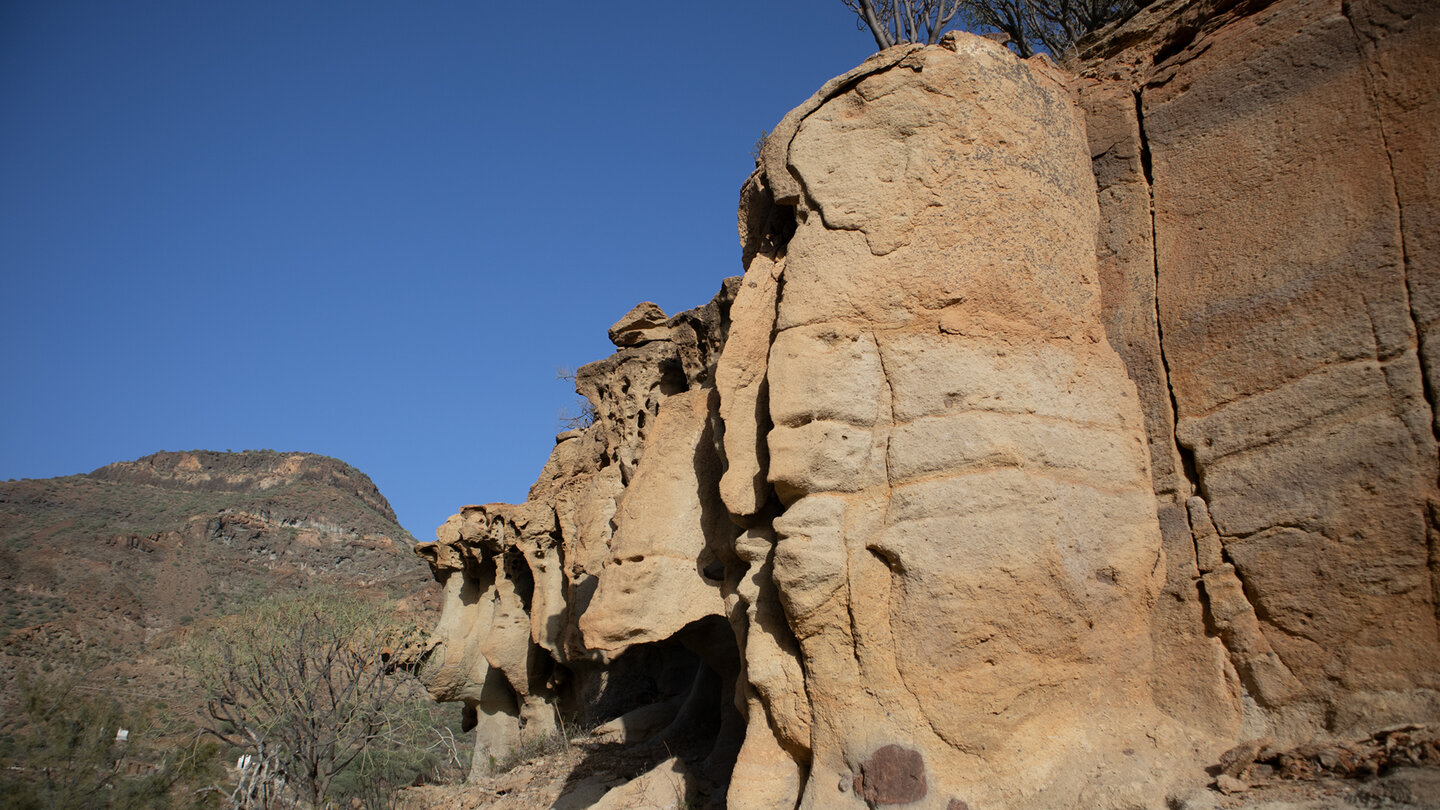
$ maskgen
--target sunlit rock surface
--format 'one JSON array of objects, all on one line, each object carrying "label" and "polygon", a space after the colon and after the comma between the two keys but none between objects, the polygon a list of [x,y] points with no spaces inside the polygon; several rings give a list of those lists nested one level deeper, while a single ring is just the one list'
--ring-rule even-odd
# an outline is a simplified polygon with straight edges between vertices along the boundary
[{"label": "sunlit rock surface", "polygon": [[617,745],[662,746],[678,757],[606,796],[617,807],[668,780],[734,808],[1155,808],[1205,786],[1222,752],[1262,736],[1278,747],[1440,718],[1440,636],[1436,616],[1434,324],[1440,312],[1436,238],[1437,10],[1430,2],[1171,2],[1155,3],[1085,47],[1067,71],[963,33],[945,47],[893,47],[829,83],[776,126],[740,196],[743,278],[728,279],[711,303],[673,317],[641,303],[609,330],[618,352],[579,371],[576,386],[595,408],[595,422],[563,434],[525,504],[466,506],[421,547],[448,595],[423,674],[436,699],[462,702],[477,726],[475,772],[523,740],[580,720]]}]

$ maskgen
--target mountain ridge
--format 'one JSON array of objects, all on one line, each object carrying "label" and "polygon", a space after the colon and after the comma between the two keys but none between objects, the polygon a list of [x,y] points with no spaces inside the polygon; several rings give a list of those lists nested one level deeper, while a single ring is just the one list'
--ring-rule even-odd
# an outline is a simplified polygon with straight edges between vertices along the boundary
[{"label": "mountain ridge", "polygon": [[432,610],[435,590],[425,566],[408,553],[415,540],[396,520],[394,511],[369,476],[343,461],[311,453],[252,450],[237,453],[197,450],[153,453],[136,460],[109,463],[88,474],[0,482],[0,657],[8,668],[80,649],[118,666],[114,676],[121,679],[154,671],[156,653],[178,632],[193,624],[238,612],[264,598],[316,588],[341,589],[398,600],[404,610]]}]

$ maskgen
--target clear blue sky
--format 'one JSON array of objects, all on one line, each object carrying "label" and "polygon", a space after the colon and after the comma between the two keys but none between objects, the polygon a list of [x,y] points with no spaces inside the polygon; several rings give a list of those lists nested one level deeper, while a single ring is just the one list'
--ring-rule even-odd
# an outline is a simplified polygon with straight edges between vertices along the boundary
[{"label": "clear blue sky", "polygon": [[441,1],[0,0],[0,479],[69,475],[161,450],[273,448],[334,455],[369,473],[419,540],[464,503],[522,500],[553,445],[559,412],[575,398],[554,373],[610,354],[604,330],[634,303],[652,299],[670,313],[708,301],[725,276],[740,273],[734,209],[755,139],[826,80],[863,60],[875,47],[839,0],[737,0],[733,2],[521,3]]}]

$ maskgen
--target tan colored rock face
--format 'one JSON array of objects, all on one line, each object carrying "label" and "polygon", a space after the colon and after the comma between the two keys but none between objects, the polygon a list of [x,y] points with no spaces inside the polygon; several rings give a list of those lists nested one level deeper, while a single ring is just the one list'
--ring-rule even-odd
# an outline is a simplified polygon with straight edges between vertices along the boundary
[{"label": "tan colored rock face", "polygon": [[[806,192],[788,250],[768,372],[770,400],[769,475],[787,509],[776,520],[774,579],[803,651],[812,710],[814,758],[805,806],[857,806],[890,790],[1000,803],[1034,790],[1077,799],[1082,788],[1109,789],[1066,767],[1064,750],[1082,744],[1122,782],[1134,779],[1133,762],[1104,741],[1120,729],[1162,725],[1149,699],[1149,609],[1160,583],[1160,547],[1138,402],[1118,357],[1102,337],[1094,253],[1094,187],[1076,113],[1063,89],[987,41],[962,38],[959,52],[924,48],[813,108],[795,128],[784,168]],[[835,793],[832,785],[863,774],[879,751],[893,751],[906,773]],[[1142,760],[1170,753],[1151,747]]]},{"label": "tan colored rock face", "polygon": [[[1150,808],[1178,804],[1226,749],[1263,736],[1280,746],[1402,722],[1440,721],[1436,507],[1433,323],[1440,319],[1431,177],[1440,101],[1440,15],[1432,2],[1158,0],[1093,48],[1075,77],[975,36],[955,35],[951,47],[889,49],[828,84],[776,126],[741,194],[740,233],[746,272],[706,306],[668,318],[653,304],[638,305],[610,330],[618,352],[576,374],[597,421],[561,435],[526,504],[467,507],[422,548],[448,593],[425,678],[438,698],[466,701],[480,724],[476,753],[498,750],[566,715],[608,721],[612,740],[651,747],[704,737],[685,764],[658,768],[733,808]],[[659,782],[645,776],[600,801],[626,807]]]},{"label": "tan colored rock face", "polygon": [[728,510],[737,515],[753,515],[761,510],[770,494],[766,481],[768,469],[768,449],[764,435],[769,429],[769,391],[766,370],[779,287],[778,280],[784,266],[768,254],[752,259],[754,271],[746,274],[731,309],[732,329],[716,369],[716,388],[720,395],[719,414],[724,427],[723,453],[727,466],[720,484],[721,495]]},{"label": "tan colored rock face", "polygon": [[[1440,109],[1434,52],[1440,29],[1433,3],[1391,7],[1299,1],[1258,8],[1223,25],[1190,11],[1199,23],[1174,55],[1137,74],[1139,125],[1128,138],[1116,128],[1124,105],[1106,104],[1103,85],[1087,91],[1092,118],[1115,146],[1096,153],[1097,173],[1110,177],[1112,221],[1126,223],[1129,242],[1116,238],[1107,290],[1118,302],[1108,326],[1142,389],[1154,447],[1172,447],[1166,424],[1173,419],[1173,440],[1194,460],[1191,472],[1154,481],[1162,502],[1194,495],[1190,521],[1203,588],[1173,590],[1198,596],[1226,647],[1236,680],[1231,722],[1294,744],[1322,730],[1351,735],[1373,724],[1435,716],[1440,654],[1436,628],[1431,515],[1437,469],[1432,407],[1426,398],[1424,341],[1431,319],[1426,298],[1440,267],[1411,227],[1428,216],[1422,166],[1409,161],[1435,141],[1435,114],[1422,123],[1417,111]],[[1123,194],[1149,188],[1154,200],[1153,228],[1124,215]],[[1143,278],[1155,278],[1156,327],[1137,321]],[[1169,368],[1168,391],[1145,391],[1159,353]],[[1155,260],[1125,252],[1123,245],[1153,239]],[[1143,152],[1149,175],[1116,159],[1127,150]],[[1176,520],[1166,548],[1177,552],[1186,540]],[[1174,610],[1164,623],[1178,630],[1195,620]],[[1415,60],[1392,73],[1401,52]],[[1205,716],[1227,714],[1214,700]]]},{"label": "tan colored rock face", "polygon": [[724,616],[720,588],[724,564],[707,552],[707,544],[729,546],[735,530],[718,499],[719,467],[709,429],[712,389],[697,389],[672,396],[663,403],[651,433],[647,455],[621,501],[605,567],[600,571],[597,591],[578,622],[587,648],[615,653],[629,646],[668,639],[687,625],[708,616]]},{"label": "tan colored rock face", "polygon": [[421,677],[436,699],[463,702],[477,723],[474,770],[481,774],[527,736],[555,734],[560,714],[590,722],[634,710],[666,706],[673,725],[656,733],[661,743],[692,733],[697,724],[718,737],[714,757],[727,772],[739,746],[744,723],[733,706],[738,663],[735,642],[716,644],[715,638],[730,636],[722,594],[737,532],[718,494],[721,469],[716,447],[714,374],[738,280],[731,280],[710,304],[667,319],[654,305],[641,305],[616,324],[617,354],[577,372],[577,386],[595,406],[596,423],[562,434],[525,504],[468,506],[437,530],[437,542],[418,547],[446,586],[446,602]]},{"label": "tan colored rock face", "polygon": [[1102,317],[1108,336],[1136,386],[1144,418],[1166,566],[1165,584],[1153,610],[1155,673],[1153,688],[1158,706],[1184,726],[1225,738],[1240,732],[1240,703],[1232,668],[1221,640],[1207,635],[1205,607],[1195,581],[1214,566],[1196,565],[1196,546],[1184,503],[1193,490],[1174,436],[1174,417],[1167,369],[1161,346],[1156,309],[1156,282],[1150,192],[1135,91],[1127,84],[1119,82],[1084,82],[1077,89],[1077,98],[1084,108],[1101,216],[1096,248],[1101,287]]}]

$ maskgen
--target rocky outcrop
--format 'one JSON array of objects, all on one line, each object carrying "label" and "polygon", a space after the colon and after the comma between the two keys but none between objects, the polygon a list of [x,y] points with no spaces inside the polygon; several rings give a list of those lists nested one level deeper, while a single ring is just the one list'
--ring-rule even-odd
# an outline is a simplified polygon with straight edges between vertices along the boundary
[{"label": "rocky outcrop", "polygon": [[[1093,50],[1078,91],[1087,113],[1102,214],[1101,265],[1110,340],[1121,351],[1145,403],[1169,568],[1166,608],[1158,617],[1157,658],[1184,672],[1223,666],[1231,695],[1214,688],[1214,677],[1170,679],[1164,701],[1175,717],[1228,735],[1276,736],[1294,744],[1321,729],[1348,735],[1378,724],[1436,716],[1440,669],[1434,584],[1436,450],[1426,348],[1432,321],[1425,302],[1440,270],[1429,241],[1427,171],[1418,154],[1434,155],[1440,107],[1436,78],[1440,17],[1433,3],[1297,2],[1164,4],[1149,9]],[[1150,31],[1139,43],[1107,53],[1128,31]]]},{"label": "rocky outcrop", "polygon": [[[731,706],[739,663],[721,592],[737,529],[728,518],[717,492],[722,468],[714,434],[714,375],[739,280],[731,279],[708,305],[668,318],[653,303],[637,306],[610,330],[617,354],[579,369],[575,384],[594,409],[594,424],[558,435],[556,446],[525,504],[467,506],[438,530],[436,543],[419,546],[448,595],[424,676],[436,699],[464,702],[478,726],[474,767],[485,770],[525,736],[552,734],[561,715],[578,714],[583,722],[618,716],[650,704],[669,708],[654,737],[713,737],[722,720],[730,729],[729,758],[740,743],[739,714]],[[723,777],[730,763],[715,766]]]},{"label": "rocky outcrop", "polygon": [[[791,114],[777,130],[761,171],[766,179],[786,174],[789,184],[772,184],[775,205],[793,205],[799,226],[785,248],[769,363],[768,478],[784,511],[774,519],[773,579],[802,654],[813,721],[804,806],[843,807],[942,799],[993,807],[1027,797],[1056,804],[1127,790],[1165,758],[1165,722],[1149,695],[1148,608],[1159,588],[1160,545],[1137,398],[1101,327],[1094,244],[1096,210],[1082,124],[1062,84],[1042,65],[1027,66],[987,39],[960,38],[956,51],[934,48],[887,52]],[[1066,751],[1088,749],[1085,768],[1065,772]],[[1094,781],[1097,765],[1112,776]]]},{"label": "rocky outcrop", "polygon": [[[285,453],[267,450],[227,452],[197,450],[188,452],[160,452],[132,461],[111,463],[88,474],[93,479],[185,491],[219,493],[266,493],[288,486],[338,490],[377,514],[380,528],[388,529],[398,523],[393,509],[368,476],[343,461],[310,453]],[[312,516],[288,516],[280,519],[303,520]]]},{"label": "rocky outcrop", "polygon": [[708,794],[732,807],[1147,808],[1179,802],[1236,743],[1262,738],[1277,752],[1323,737],[1361,737],[1386,724],[1440,720],[1435,528],[1437,453],[1430,381],[1435,278],[1433,196],[1439,30],[1432,3],[1174,1],[1152,5],[1090,45],[1068,72],[964,34],[942,47],[893,47],[828,83],[775,127],[742,191],[739,225],[745,271],[706,306],[668,319],[653,303],[637,306],[609,330],[618,352],[576,375],[596,422],[563,434],[526,504],[466,507],[421,548],[449,596],[425,674],[437,698],[463,701],[481,725],[475,764],[577,715],[626,745],[673,747]]}]

